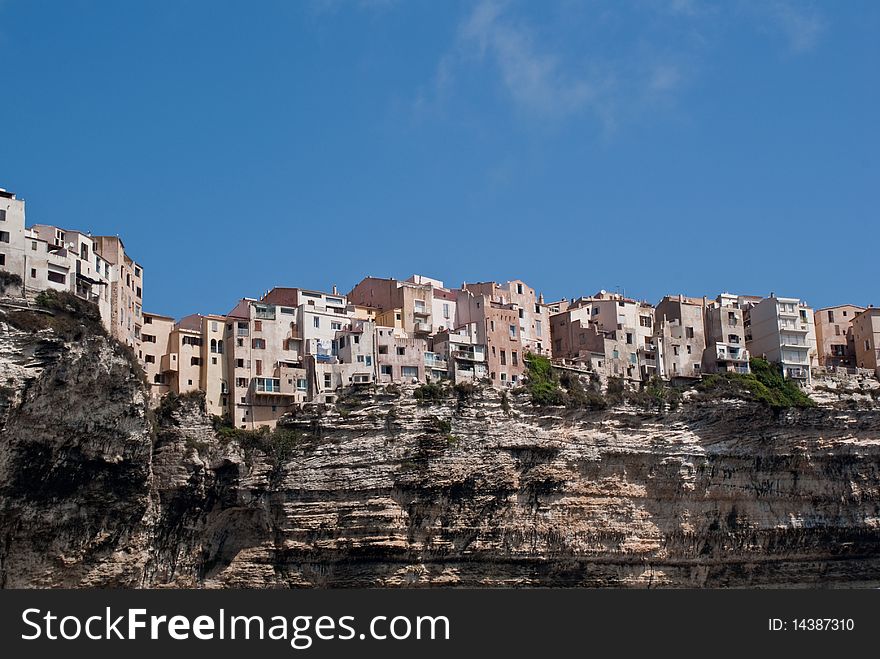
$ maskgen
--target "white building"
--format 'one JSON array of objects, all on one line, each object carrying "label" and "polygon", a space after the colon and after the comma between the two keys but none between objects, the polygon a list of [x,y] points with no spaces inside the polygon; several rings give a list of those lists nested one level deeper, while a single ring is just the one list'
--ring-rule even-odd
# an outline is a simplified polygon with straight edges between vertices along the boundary
[{"label": "white building", "polygon": [[816,365],[817,355],[816,339],[813,310],[798,298],[783,298],[772,295],[745,308],[746,342],[749,353],[754,357],[762,357],[772,363],[778,363],[782,368],[784,376],[809,385],[813,382],[811,368]]}]

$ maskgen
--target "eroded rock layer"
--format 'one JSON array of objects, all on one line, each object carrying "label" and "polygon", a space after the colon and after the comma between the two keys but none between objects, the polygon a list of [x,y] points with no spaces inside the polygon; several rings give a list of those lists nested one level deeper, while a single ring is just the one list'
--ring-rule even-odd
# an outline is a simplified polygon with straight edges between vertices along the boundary
[{"label": "eroded rock layer", "polygon": [[526,399],[487,389],[423,406],[406,389],[368,392],[339,409],[306,408],[287,422],[286,442],[217,434],[195,399],[183,399],[154,415],[147,409],[144,387],[124,350],[98,336],[70,346],[47,334],[25,334],[0,323],[0,581],[4,587],[107,586],[165,587],[544,586],[840,586],[880,587],[880,412],[867,403],[777,412],[745,401],[687,400],[676,410],[659,413],[626,406],[601,411],[535,410]]}]

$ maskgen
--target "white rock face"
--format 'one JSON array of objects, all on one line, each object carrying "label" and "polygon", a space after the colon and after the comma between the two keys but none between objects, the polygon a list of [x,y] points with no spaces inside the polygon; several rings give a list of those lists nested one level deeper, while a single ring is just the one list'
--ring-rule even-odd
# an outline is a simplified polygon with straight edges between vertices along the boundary
[{"label": "white rock face", "polygon": [[194,398],[161,409],[154,425],[146,408],[143,387],[125,352],[101,336],[72,345],[0,325],[0,372],[5,380],[0,409],[0,576],[3,587],[108,586],[160,587],[469,586],[880,586],[880,416],[870,395],[855,404],[834,394],[820,408],[774,412],[748,401],[687,399],[678,410],[660,413],[626,406],[601,411],[535,410],[524,396],[510,396],[507,411],[497,391],[485,389],[462,401],[453,396],[431,405],[419,405],[408,388],[351,395],[338,409],[310,408],[287,420],[285,438],[218,435]]}]

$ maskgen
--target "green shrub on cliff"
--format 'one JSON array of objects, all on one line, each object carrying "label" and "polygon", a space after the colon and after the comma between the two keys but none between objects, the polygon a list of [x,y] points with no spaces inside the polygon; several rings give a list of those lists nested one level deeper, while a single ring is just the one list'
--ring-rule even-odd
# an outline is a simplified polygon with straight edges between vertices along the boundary
[{"label": "green shrub on cliff", "polygon": [[784,378],[780,366],[759,358],[750,359],[751,374],[743,374],[726,372],[707,376],[695,387],[706,397],[717,398],[732,397],[758,401],[774,409],[806,408],[815,406],[815,402],[806,395],[792,380]]}]

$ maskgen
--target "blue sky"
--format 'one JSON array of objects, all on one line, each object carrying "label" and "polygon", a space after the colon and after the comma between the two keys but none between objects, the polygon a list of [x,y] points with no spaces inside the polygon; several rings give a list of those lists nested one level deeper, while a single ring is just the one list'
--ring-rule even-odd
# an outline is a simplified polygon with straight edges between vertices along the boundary
[{"label": "blue sky", "polygon": [[878,203],[880,195],[880,2],[836,2],[645,0],[630,2],[546,2],[339,0],[237,2],[181,0],[143,2],[0,0],[0,69],[5,77],[0,105],[0,185],[27,199],[27,220],[120,235],[146,271],[145,308],[174,315],[228,311],[240,296],[257,296],[275,284],[347,290],[364,275],[405,277],[417,271],[456,286],[463,281],[524,278],[551,299],[615,288],[655,302],[666,293],[715,296],[720,291],[801,296],[814,305],[878,303]]}]

